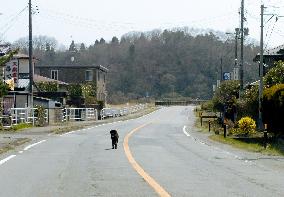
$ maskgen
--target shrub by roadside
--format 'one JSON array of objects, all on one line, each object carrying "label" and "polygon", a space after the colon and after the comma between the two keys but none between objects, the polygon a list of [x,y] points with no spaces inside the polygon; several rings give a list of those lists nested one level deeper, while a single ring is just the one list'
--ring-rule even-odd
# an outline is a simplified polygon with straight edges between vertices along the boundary
[{"label": "shrub by roadside", "polygon": [[237,126],[239,127],[237,128],[232,129],[232,134],[238,136],[249,136],[253,135],[256,131],[255,132],[256,127],[256,123],[255,122],[252,118],[248,117],[245,117],[241,118],[238,122]]}]

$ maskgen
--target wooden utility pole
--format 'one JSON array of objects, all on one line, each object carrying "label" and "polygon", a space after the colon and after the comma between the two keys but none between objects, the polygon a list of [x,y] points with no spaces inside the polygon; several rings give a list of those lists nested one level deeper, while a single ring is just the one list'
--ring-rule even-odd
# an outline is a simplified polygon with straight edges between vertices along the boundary
[{"label": "wooden utility pole", "polygon": [[224,81],[223,80],[223,59],[221,56],[220,63],[220,82]]},{"label": "wooden utility pole", "polygon": [[240,68],[239,72],[240,76],[240,97],[243,90],[243,77],[244,73],[243,68],[244,57],[243,53],[244,47],[244,0],[242,0],[241,3],[241,26],[240,31],[241,35],[241,39],[240,56]]},{"label": "wooden utility pole", "polygon": [[263,30],[264,26],[263,23],[264,7],[265,9],[264,5],[261,5],[261,27],[260,25],[261,30],[260,39],[260,58],[259,75],[259,107],[258,111],[259,109],[258,125],[260,130],[263,130],[262,110],[263,91]]},{"label": "wooden utility pole", "polygon": [[237,68],[238,56],[238,50],[237,52],[238,48],[238,40],[239,32],[239,28],[235,28],[235,66],[234,64],[235,68]]},{"label": "wooden utility pole", "polygon": [[32,108],[33,108],[33,57],[32,59],[33,53],[33,47],[32,30],[32,7],[31,0],[29,0],[29,77],[30,81],[29,85],[30,99],[28,106]]}]

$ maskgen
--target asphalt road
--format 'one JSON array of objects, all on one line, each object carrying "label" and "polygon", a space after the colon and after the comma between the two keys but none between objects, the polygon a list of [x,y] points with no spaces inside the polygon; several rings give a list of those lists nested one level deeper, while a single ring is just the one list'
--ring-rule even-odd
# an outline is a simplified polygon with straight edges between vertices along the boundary
[{"label": "asphalt road", "polygon": [[[187,107],[177,107],[163,108],[149,115],[137,119],[98,126],[61,135],[47,136],[42,140],[26,146],[21,149],[10,153],[0,160],[0,196],[10,197],[37,197],[64,196],[68,197],[89,196],[121,196],[125,197],[146,196],[159,196],[159,190],[161,196],[219,196],[284,196],[284,157],[259,157],[255,154],[245,153],[208,141],[193,129],[194,118],[192,106]],[[111,149],[110,129],[117,129],[120,135],[118,149]]]}]

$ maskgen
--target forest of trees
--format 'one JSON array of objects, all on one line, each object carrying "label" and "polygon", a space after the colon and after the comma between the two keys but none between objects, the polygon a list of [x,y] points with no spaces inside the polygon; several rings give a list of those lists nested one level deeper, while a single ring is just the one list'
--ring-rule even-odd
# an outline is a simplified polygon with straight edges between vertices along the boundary
[{"label": "forest of trees", "polygon": [[[34,48],[34,55],[41,61],[37,64],[51,65],[62,64],[98,65],[101,64],[109,69],[107,84],[108,95],[110,99],[119,98],[133,99],[145,97],[146,95],[152,98],[158,98],[181,97],[207,99],[211,98],[213,94],[212,87],[220,77],[221,58],[222,62],[223,71],[228,72],[232,71],[234,63],[234,39],[221,39],[212,33],[193,36],[189,33],[181,30],[172,31],[168,30],[161,31],[155,30],[155,31],[144,33],[130,33],[123,36],[119,39],[114,36],[111,41],[107,42],[102,38],[94,41],[93,45],[87,46],[83,43],[72,42],[67,50],[56,50],[57,41],[53,38],[42,36],[35,37]],[[258,47],[251,44],[244,47],[244,75],[245,83],[256,81],[258,73],[258,65],[252,61],[254,56],[258,53]],[[24,52],[27,52],[27,43],[22,39],[13,44],[18,47]],[[71,61],[71,57],[74,57],[74,61]]]}]

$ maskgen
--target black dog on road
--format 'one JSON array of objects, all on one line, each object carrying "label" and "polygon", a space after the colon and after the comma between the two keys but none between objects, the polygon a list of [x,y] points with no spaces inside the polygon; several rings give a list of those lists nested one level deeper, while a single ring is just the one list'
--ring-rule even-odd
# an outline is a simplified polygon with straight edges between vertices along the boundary
[{"label": "black dog on road", "polygon": [[110,131],[112,143],[112,149],[115,149],[113,148],[117,149],[117,145],[119,136],[117,131],[116,130],[112,130]]}]

